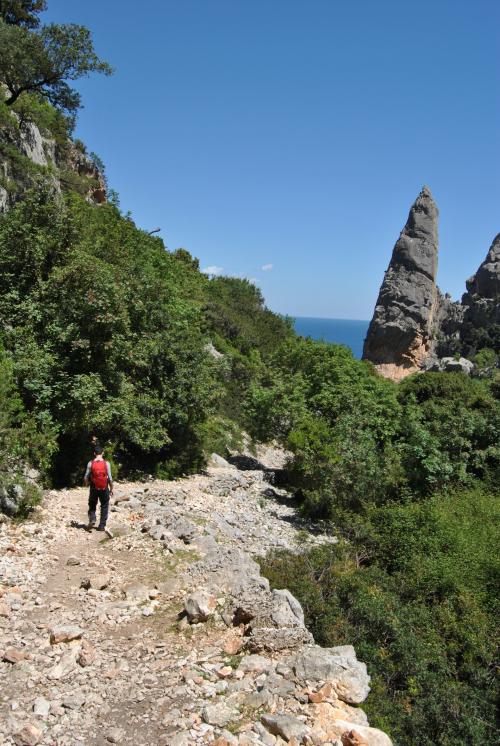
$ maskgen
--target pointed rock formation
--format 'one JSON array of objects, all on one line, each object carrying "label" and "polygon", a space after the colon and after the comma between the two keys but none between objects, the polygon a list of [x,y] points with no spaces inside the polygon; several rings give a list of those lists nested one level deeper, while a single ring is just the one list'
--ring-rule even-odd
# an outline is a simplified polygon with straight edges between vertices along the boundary
[{"label": "pointed rock formation", "polygon": [[373,318],[370,324],[364,346],[363,359],[371,361],[383,376],[396,380],[422,369],[431,352],[433,344],[433,330],[443,298],[436,285],[438,246],[438,211],[429,188],[425,185],[411,208],[407,221],[396,244],[380,290]]}]

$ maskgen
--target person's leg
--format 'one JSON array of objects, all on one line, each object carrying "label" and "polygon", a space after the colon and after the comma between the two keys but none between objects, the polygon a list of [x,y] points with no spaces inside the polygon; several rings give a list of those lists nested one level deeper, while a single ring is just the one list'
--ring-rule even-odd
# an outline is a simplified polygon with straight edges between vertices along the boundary
[{"label": "person's leg", "polygon": [[96,508],[98,499],[97,492],[91,485],[89,492],[88,509],[88,527],[91,528],[95,525],[96,519]]},{"label": "person's leg", "polygon": [[109,509],[109,500],[110,498],[109,493],[109,489],[99,490],[100,513],[99,529],[104,530],[106,525]]}]

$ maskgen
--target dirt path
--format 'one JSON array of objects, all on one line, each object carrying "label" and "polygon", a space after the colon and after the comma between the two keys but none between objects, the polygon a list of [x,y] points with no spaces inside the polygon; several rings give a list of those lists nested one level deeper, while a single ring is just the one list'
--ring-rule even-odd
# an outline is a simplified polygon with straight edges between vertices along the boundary
[{"label": "dirt path", "polygon": [[[1,672],[1,719],[11,733],[20,730],[25,717],[37,702],[43,714],[49,702],[48,724],[54,721],[50,736],[43,743],[72,744],[104,744],[115,726],[125,731],[127,742],[142,744],[158,742],[165,729],[162,725],[162,701],[167,686],[171,694],[181,677],[174,664],[187,651],[184,638],[174,628],[179,607],[170,602],[173,566],[168,566],[157,546],[140,535],[141,543],[130,535],[137,517],[130,513],[118,523],[112,518],[118,536],[111,541],[97,531],[88,532],[71,524],[85,521],[87,492],[82,489],[52,494],[34,522],[11,527],[2,534],[2,602],[6,615],[1,618],[0,649],[22,659],[15,663],[3,661]],[[75,658],[81,647],[81,641],[51,645],[49,637],[51,628],[70,625],[83,629],[89,666],[80,666]],[[67,655],[67,673],[56,670],[56,663]],[[88,578],[96,588],[82,588]],[[101,677],[96,681],[96,663]],[[168,705],[171,710],[172,699],[169,695]],[[126,494],[126,485],[119,491]]]},{"label": "dirt path", "polygon": [[0,743],[10,746],[103,746],[108,743],[171,746],[212,743],[217,746],[271,746],[283,744],[341,744],[341,735],[355,725],[370,746],[391,746],[386,736],[368,727],[366,716],[357,704],[367,697],[369,677],[350,646],[325,650],[313,645],[299,603],[286,591],[271,591],[253,558],[277,547],[299,550],[305,545],[336,540],[299,520],[289,495],[265,482],[263,473],[218,466],[203,474],[175,482],[118,485],[109,520],[114,538],[86,529],[87,491],[78,489],[46,493],[43,503],[26,523],[0,522]]}]

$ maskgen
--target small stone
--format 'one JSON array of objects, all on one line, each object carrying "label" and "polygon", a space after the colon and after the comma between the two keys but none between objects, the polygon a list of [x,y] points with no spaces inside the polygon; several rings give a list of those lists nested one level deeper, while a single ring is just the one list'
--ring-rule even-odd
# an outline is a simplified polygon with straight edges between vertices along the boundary
[{"label": "small stone", "polygon": [[243,642],[241,638],[237,637],[233,637],[226,641],[223,649],[226,654],[231,655],[235,655],[240,651],[243,646]]},{"label": "small stone", "polygon": [[211,725],[222,727],[232,720],[233,716],[233,711],[223,703],[217,703],[219,704],[208,705],[203,708],[202,715],[203,721]]},{"label": "small stone", "polygon": [[67,652],[62,655],[58,663],[49,671],[47,675],[50,680],[60,680],[65,678],[68,674],[72,672],[76,665],[76,661],[79,651],[70,648]]},{"label": "small stone", "polygon": [[26,724],[15,736],[15,743],[19,746],[37,746],[41,739],[43,735],[42,731],[35,726],[31,724]]},{"label": "small stone", "polygon": [[83,634],[83,630],[76,626],[61,626],[52,628],[50,632],[50,644],[57,644],[63,642],[69,642],[81,638]]},{"label": "small stone", "polygon": [[149,601],[149,589],[142,585],[138,584],[129,586],[125,589],[125,593],[126,599],[134,603],[140,604]]},{"label": "small stone", "polygon": [[42,718],[46,718],[50,711],[51,703],[43,697],[37,697],[34,702],[33,709],[34,714]]},{"label": "small stone", "polygon": [[77,566],[81,564],[81,559],[75,556],[69,556],[66,562],[67,567],[68,566]]},{"label": "small stone", "polygon": [[9,606],[8,605],[4,603],[0,603],[0,617],[8,618],[11,614],[11,610]]},{"label": "small stone", "polygon": [[308,696],[311,703],[322,703],[330,699],[336,700],[337,696],[333,684],[330,682],[328,682],[315,692],[310,692]]},{"label": "small stone", "polygon": [[3,661],[15,664],[21,661],[26,658],[26,653],[21,650],[13,648],[8,648],[4,653],[2,657]]},{"label": "small stone", "polygon": [[226,678],[231,676],[233,672],[233,671],[232,667],[228,666],[224,666],[217,671],[217,675],[221,678]]},{"label": "small stone", "polygon": [[82,642],[81,648],[77,660],[80,666],[85,667],[92,665],[95,661],[96,657],[96,649],[89,641],[84,639]]},{"label": "small stone", "polygon": [[84,694],[77,691],[71,696],[66,698],[62,703],[63,708],[71,710],[77,710],[81,708],[85,703],[86,699]]},{"label": "small stone", "polygon": [[239,665],[238,670],[245,673],[250,672],[260,674],[264,672],[268,672],[272,670],[273,664],[271,660],[263,656],[254,654],[243,657]]},{"label": "small stone", "polygon": [[358,733],[354,729],[344,733],[341,738],[343,746],[368,746],[368,742]]},{"label": "small stone", "polygon": [[106,740],[111,743],[120,743],[120,742],[124,735],[123,729],[117,727],[113,727],[107,731],[106,736]]},{"label": "small stone", "polygon": [[110,581],[110,575],[105,573],[104,574],[100,574],[83,579],[81,583],[81,587],[85,589],[103,590],[109,585]]}]

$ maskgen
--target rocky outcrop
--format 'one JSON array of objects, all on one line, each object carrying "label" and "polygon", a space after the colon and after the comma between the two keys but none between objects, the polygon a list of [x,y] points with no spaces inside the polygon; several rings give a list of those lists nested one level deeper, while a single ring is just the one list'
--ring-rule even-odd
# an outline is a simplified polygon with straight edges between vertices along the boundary
[{"label": "rocky outcrop", "polygon": [[438,249],[438,211],[429,188],[425,185],[411,208],[407,221],[394,248],[389,266],[385,274],[364,346],[363,358],[372,362],[382,375],[397,380],[421,369],[432,350],[435,324],[443,301],[436,284]]},{"label": "rocky outcrop", "polygon": [[470,355],[481,349],[488,348],[500,354],[500,233],[495,238],[486,257],[475,274],[466,283],[467,292],[462,296],[462,306],[464,310],[464,316],[460,334],[462,351],[466,355]]},{"label": "rocky outcrop", "polygon": [[467,291],[460,302],[454,302],[448,294],[443,295],[436,284],[438,249],[438,211],[429,189],[424,187],[412,207],[406,224],[395,246],[379,295],[364,346],[363,358],[372,362],[382,375],[397,381],[412,373],[427,370],[471,373],[475,366],[468,358],[485,347],[500,354],[500,233],[495,239],[486,258],[474,276],[466,282]]},{"label": "rocky outcrop", "polygon": [[0,127],[0,214],[8,210],[30,188],[41,181],[48,184],[57,192],[72,189],[84,195],[88,200],[97,204],[105,203],[107,196],[106,183],[103,175],[93,161],[85,152],[69,139],[57,142],[50,132],[44,130],[34,122],[21,117],[15,112],[11,111],[8,120],[3,121]]}]

